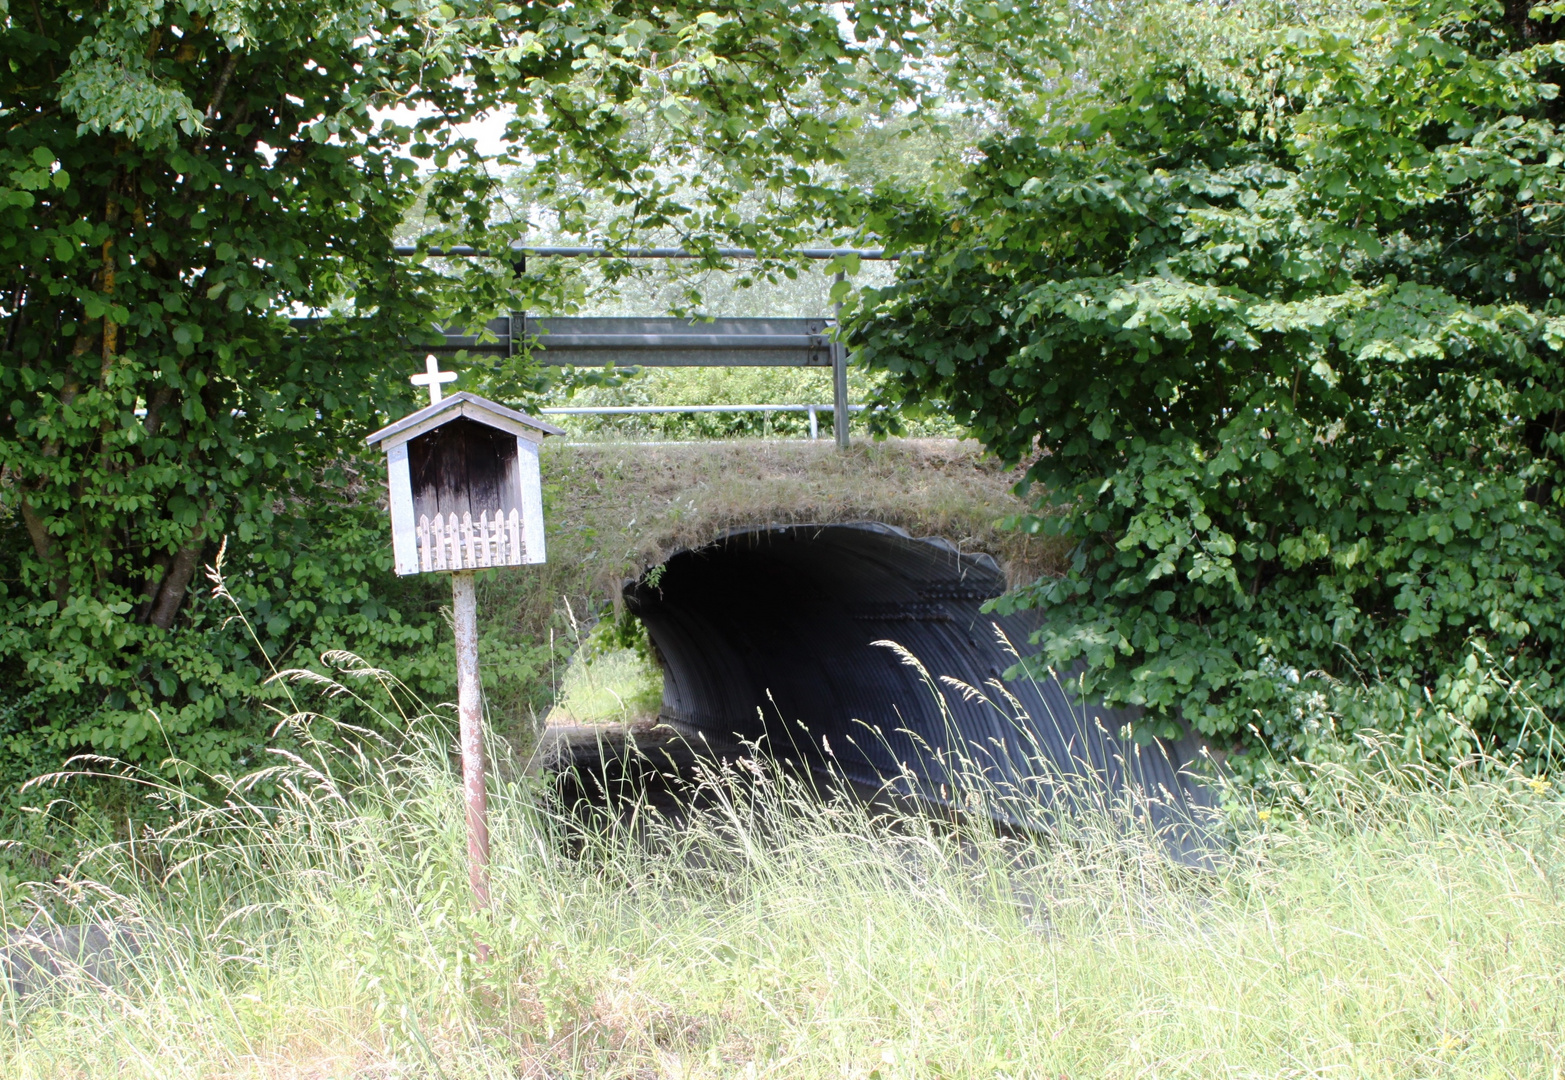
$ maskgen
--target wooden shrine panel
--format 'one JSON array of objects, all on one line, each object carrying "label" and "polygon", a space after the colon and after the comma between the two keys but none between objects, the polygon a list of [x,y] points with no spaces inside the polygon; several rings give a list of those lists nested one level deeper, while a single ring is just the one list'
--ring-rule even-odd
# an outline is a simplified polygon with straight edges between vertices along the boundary
[{"label": "wooden shrine panel", "polygon": [[476,520],[482,515],[506,515],[522,509],[517,440],[514,436],[465,418],[459,418],[409,441],[408,454],[415,520],[469,516]]}]

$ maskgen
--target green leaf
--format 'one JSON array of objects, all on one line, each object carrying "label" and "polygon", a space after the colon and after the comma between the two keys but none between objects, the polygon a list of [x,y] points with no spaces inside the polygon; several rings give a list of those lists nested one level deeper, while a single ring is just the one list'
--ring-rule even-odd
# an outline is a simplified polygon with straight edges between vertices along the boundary
[{"label": "green leaf", "polygon": [[[968,152],[969,166],[936,189],[904,195],[883,221],[888,245],[927,252],[888,288],[866,291],[847,328],[886,405],[971,417],[972,431],[1003,464],[1028,466],[1037,512],[1063,538],[1070,557],[1006,603],[1036,609],[1038,662],[1064,671],[1079,663],[1108,704],[1147,710],[1136,737],[1177,737],[1161,718],[1178,716],[1253,751],[1237,767],[1347,752],[1333,743],[1357,725],[1384,729],[1429,753],[1460,756],[1465,739],[1539,755],[1565,729],[1565,496],[1565,453],[1557,433],[1565,380],[1555,219],[1537,216],[1544,201],[1565,204],[1565,182],[1557,175],[1554,94],[1524,37],[1461,5],[1434,16],[1402,6],[1330,26],[1253,22],[1203,7],[1201,33],[1150,33],[1131,50],[1085,42],[1076,55],[1117,61],[1061,80],[1072,91],[1022,109],[1019,77],[963,84],[1009,125]],[[1471,641],[1480,632],[1508,686],[1528,686],[1529,702],[1456,690],[1479,679]],[[1118,16],[1133,25],[1180,17],[1160,8]]]}]

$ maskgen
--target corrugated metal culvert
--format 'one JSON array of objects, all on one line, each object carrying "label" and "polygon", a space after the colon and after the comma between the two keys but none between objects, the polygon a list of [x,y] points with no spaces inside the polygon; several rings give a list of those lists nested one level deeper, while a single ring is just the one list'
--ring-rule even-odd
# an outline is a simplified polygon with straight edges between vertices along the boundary
[{"label": "corrugated metal culvert", "polygon": [[[964,554],[942,539],[913,539],[900,529],[872,524],[770,527],[737,531],[703,547],[676,553],[657,571],[626,587],[626,600],[645,624],[665,669],[663,719],[684,728],[760,744],[775,757],[837,774],[869,789],[888,784],[902,794],[955,806],[975,806],[1019,826],[1033,825],[1035,816],[1084,799],[1142,807],[1153,825],[1175,826],[1211,796],[1191,773],[1199,749],[1192,739],[1139,746],[1121,734],[1133,713],[1081,706],[1056,679],[1003,681],[1015,658],[1005,640],[1024,650],[1037,617],[1029,613],[1003,617],[980,612],[982,603],[1004,591],[1004,574],[989,556]],[[980,689],[982,696],[962,692],[947,679]]]}]

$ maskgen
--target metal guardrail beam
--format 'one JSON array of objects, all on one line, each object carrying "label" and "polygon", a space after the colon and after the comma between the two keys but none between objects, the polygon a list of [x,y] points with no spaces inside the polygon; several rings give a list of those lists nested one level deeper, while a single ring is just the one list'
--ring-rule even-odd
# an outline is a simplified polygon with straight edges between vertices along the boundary
[{"label": "metal guardrail beam", "polygon": [[[846,350],[832,337],[836,321],[823,318],[803,319],[727,318],[699,321],[676,318],[592,317],[531,317],[515,314],[486,323],[488,342],[475,335],[446,333],[444,343],[431,351],[448,354],[463,350],[476,355],[510,356],[524,343],[531,342],[535,357],[546,365],[570,365],[579,367],[794,366],[832,369],[834,434],[840,448],[848,445],[849,413],[857,410],[847,405]],[[798,407],[810,415],[811,439],[818,437],[818,416],[814,407]],[[746,411],[745,407],[720,407],[725,411]]]},{"label": "metal guardrail beam", "polygon": [[[743,259],[756,259],[764,256],[758,249],[738,248],[720,248],[704,251],[670,247],[619,249],[591,246],[530,245],[523,242],[513,242],[503,253],[484,250],[465,245],[423,249],[423,253],[433,257],[510,257],[524,264],[527,257],[566,257],[639,259],[668,259],[691,260],[711,257]],[[851,256],[867,261],[894,261],[921,256],[921,252],[889,252],[883,249],[836,248],[801,248],[775,254],[779,256],[789,255],[820,261]],[[417,245],[398,245],[393,248],[394,254],[408,258],[421,252]]]},{"label": "metal guardrail beam", "polygon": [[516,330],[533,345],[534,354],[545,364],[571,364],[584,367],[625,366],[788,366],[825,367],[832,363],[831,319],[722,318],[709,321],[693,321],[679,318],[527,317]]},{"label": "metal guardrail beam", "polygon": [[834,360],[833,319],[798,319],[726,318],[698,322],[679,318],[560,317],[535,318],[518,314],[487,321],[483,336],[441,327],[444,339],[440,344],[414,348],[443,357],[464,350],[472,355],[511,356],[531,339],[535,356],[546,365],[569,365],[581,367],[781,366],[832,367]]},{"label": "metal guardrail beam", "polygon": [[[586,367],[637,367],[732,366],[829,368],[833,371],[834,427],[839,444],[845,446],[849,412],[859,408],[847,406],[845,350],[833,339],[834,320],[823,318],[722,318],[706,321],[679,318],[593,317],[530,317],[518,313],[486,321],[481,333],[435,326],[443,339],[437,344],[410,346],[410,351],[446,357],[461,351],[474,356],[510,357],[531,340],[535,356],[546,365]],[[696,411],[801,411],[810,413],[812,438],[817,428],[816,406],[716,406]],[[301,329],[318,321],[299,317],[291,321]],[[660,407],[623,407],[648,411]]]}]

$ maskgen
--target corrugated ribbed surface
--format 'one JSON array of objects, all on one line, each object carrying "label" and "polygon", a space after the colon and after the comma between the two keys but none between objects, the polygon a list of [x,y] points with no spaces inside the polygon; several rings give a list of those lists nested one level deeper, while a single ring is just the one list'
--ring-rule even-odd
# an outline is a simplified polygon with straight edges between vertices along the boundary
[{"label": "corrugated ribbed surface", "polygon": [[[1004,588],[1003,575],[988,556],[964,556],[941,540],[918,540],[885,525],[780,526],[737,532],[701,549],[677,553],[667,561],[654,587],[644,580],[626,588],[627,601],[644,622],[665,664],[664,717],[693,728],[763,743],[779,756],[842,772],[858,783],[875,787],[890,779],[900,791],[939,801],[958,801],[980,768],[988,791],[1026,793],[1015,802],[987,800],[990,813],[1015,818],[1009,807],[1052,802],[1060,789],[1124,792],[1127,777],[1150,796],[1153,817],[1166,818],[1167,808],[1209,801],[1185,770],[1195,747],[1189,740],[1140,748],[1117,737],[1132,714],[1076,706],[1058,681],[1005,683],[1014,704],[986,685],[1015,662],[995,633],[998,629],[1025,651],[1032,617],[985,615],[979,606]],[[939,695],[893,650],[873,643],[887,640],[898,642],[936,678],[948,676],[984,690],[1002,709],[941,684]],[[1066,779],[1089,774],[1094,782],[1083,786]]]}]

